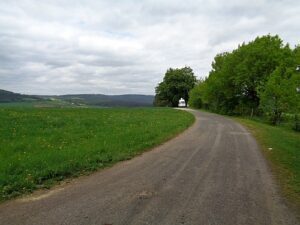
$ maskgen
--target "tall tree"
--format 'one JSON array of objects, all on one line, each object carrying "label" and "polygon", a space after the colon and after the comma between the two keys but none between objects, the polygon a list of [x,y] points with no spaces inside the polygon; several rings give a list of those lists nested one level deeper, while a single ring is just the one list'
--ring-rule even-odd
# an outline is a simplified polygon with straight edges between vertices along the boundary
[{"label": "tall tree", "polygon": [[189,93],[189,102],[188,102],[191,107],[196,108],[205,108],[204,101],[203,103],[204,97],[205,96],[203,96],[205,92],[204,93],[206,82],[205,84],[205,80],[201,79],[199,80],[198,80],[195,86]]},{"label": "tall tree", "polygon": [[278,124],[281,120],[283,112],[288,112],[291,108],[294,95],[295,97],[296,90],[290,90],[291,84],[290,75],[290,71],[288,71],[283,67],[279,67],[272,73],[263,90],[260,94],[260,106],[264,113],[272,124],[274,125]]},{"label": "tall tree", "polygon": [[174,69],[172,68],[168,69],[166,73],[162,82],[158,84],[155,90],[156,93],[154,105],[159,106],[170,106],[174,107],[178,105],[179,98],[184,98],[187,102],[189,98],[189,91],[194,87],[196,82],[196,78],[193,71],[190,67],[185,67],[180,69],[178,68]]},{"label": "tall tree", "polygon": [[260,107],[263,111],[265,115],[273,125],[277,124],[281,121],[283,113],[289,113],[294,114],[296,118],[300,112],[300,95],[299,91],[300,83],[300,71],[297,70],[300,57],[300,49],[298,45],[282,62],[280,66],[271,74],[269,79],[263,89],[259,91],[260,101]]},{"label": "tall tree", "polygon": [[291,58],[292,51],[288,45],[284,45],[281,39],[277,36],[265,35],[267,36],[258,37],[253,41],[246,44],[244,43],[234,50],[232,52],[219,54],[214,58],[214,62],[212,64],[212,69],[202,88],[203,89],[201,100],[210,110],[226,114],[248,114],[259,113],[259,107],[260,99],[258,93],[258,89],[262,90],[272,73],[284,61]]},{"label": "tall tree", "polygon": [[233,79],[234,82],[239,89],[240,99],[240,104],[245,108],[249,110],[257,110],[259,105],[259,98],[257,90],[259,88],[263,88],[265,84],[268,80],[272,72],[288,57],[290,57],[291,51],[288,45],[284,46],[282,40],[277,36],[265,35],[267,36],[258,37],[253,41],[246,45],[243,45],[238,48],[236,52],[236,56],[241,60],[236,66],[235,71],[235,75]]}]

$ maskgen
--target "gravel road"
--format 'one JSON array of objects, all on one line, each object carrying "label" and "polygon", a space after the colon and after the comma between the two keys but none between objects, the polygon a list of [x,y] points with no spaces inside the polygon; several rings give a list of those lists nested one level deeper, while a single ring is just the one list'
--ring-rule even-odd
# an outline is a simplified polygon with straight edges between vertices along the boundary
[{"label": "gravel road", "polygon": [[177,137],[131,160],[122,162],[112,167],[81,178],[75,179],[69,183],[56,187],[49,191],[40,191],[30,196],[10,201],[0,205],[0,225],[37,225],[41,224],[62,225],[142,225],[146,224],[161,225],[178,225],[282,225],[299,224],[296,219],[296,215],[290,211],[278,193],[277,187],[265,160],[259,149],[255,140],[241,125],[229,119],[217,115],[190,110],[196,117],[196,122],[192,127]]}]

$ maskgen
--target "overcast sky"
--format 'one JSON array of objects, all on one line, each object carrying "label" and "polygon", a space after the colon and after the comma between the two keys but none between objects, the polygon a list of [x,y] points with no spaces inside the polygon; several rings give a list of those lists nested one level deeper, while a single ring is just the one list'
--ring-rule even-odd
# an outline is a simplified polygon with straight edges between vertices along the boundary
[{"label": "overcast sky", "polygon": [[208,73],[215,54],[234,49],[239,43],[251,41],[258,35],[271,34],[278,34],[284,41],[289,43],[293,46],[300,42],[300,0],[272,0],[144,0],[48,0],[18,0],[0,0],[0,88],[20,93],[37,94],[94,93],[115,94],[135,93],[140,94],[154,94],[154,88],[163,78],[165,71],[170,67],[177,67],[190,66],[194,71],[197,77],[205,77]]}]

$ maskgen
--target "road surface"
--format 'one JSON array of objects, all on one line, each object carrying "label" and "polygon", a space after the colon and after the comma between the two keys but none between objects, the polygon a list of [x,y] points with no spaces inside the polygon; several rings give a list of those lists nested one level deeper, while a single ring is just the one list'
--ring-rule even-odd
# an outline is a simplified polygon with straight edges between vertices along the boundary
[{"label": "road surface", "polygon": [[142,225],[146,224],[165,225],[282,225],[297,224],[296,217],[286,206],[283,199],[279,195],[270,171],[254,139],[242,126],[231,120],[217,115],[201,112],[191,111],[196,117],[196,123],[181,135],[162,145],[131,160],[119,163],[112,167],[75,180],[68,184],[61,185],[49,191],[41,191],[31,196],[7,202],[0,205],[0,225],[37,225],[41,224],[62,225],[111,225]]}]

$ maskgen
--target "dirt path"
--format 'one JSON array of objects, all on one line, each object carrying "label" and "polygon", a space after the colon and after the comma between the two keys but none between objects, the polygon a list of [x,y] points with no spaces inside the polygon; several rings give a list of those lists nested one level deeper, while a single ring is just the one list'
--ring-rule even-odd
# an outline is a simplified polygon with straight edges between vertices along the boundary
[{"label": "dirt path", "polygon": [[36,225],[41,224],[66,225],[121,224],[136,225],[151,224],[155,225],[166,224],[172,225],[181,224],[198,225],[281,225],[297,224],[295,216],[288,209],[278,194],[271,174],[264,159],[251,135],[240,125],[223,117],[207,113],[193,111],[197,119],[196,123],[180,136],[132,160],[120,163],[113,167],[96,173],[90,176],[77,179],[68,184],[44,193],[39,193],[29,197],[8,202],[0,206],[0,225],[7,225]]}]

